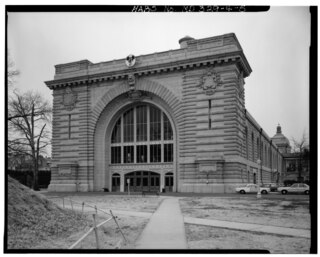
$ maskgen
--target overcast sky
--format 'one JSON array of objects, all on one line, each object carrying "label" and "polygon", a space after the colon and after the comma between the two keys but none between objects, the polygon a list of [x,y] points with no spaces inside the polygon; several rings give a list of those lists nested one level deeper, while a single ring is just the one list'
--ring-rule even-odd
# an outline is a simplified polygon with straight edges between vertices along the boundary
[{"label": "overcast sky", "polygon": [[309,126],[309,58],[310,30],[310,18],[309,7],[272,7],[268,12],[262,13],[112,13],[8,13],[8,46],[11,55],[21,73],[17,86],[21,90],[37,90],[44,94],[46,98],[52,101],[51,91],[45,86],[44,81],[52,80],[54,75],[54,65],[64,63],[87,59],[94,63],[124,58],[129,54],[139,55],[170,50],[179,48],[178,40],[186,35],[199,39],[234,32],[239,40],[245,55],[253,71],[245,81],[245,96],[247,109],[270,137],[275,135],[277,123],[281,125],[283,134],[291,141],[291,138],[300,139],[304,131],[308,134]]}]

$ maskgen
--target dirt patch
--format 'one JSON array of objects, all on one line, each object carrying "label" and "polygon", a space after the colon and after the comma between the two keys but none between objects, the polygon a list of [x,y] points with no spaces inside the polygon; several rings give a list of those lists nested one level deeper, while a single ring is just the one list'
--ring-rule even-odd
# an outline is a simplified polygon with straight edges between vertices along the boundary
[{"label": "dirt patch", "polygon": [[189,249],[206,249],[241,250],[245,249],[250,250],[268,250],[272,254],[309,254],[310,240],[304,238],[300,238],[257,233],[211,227],[186,224],[185,226],[188,245]]},{"label": "dirt patch", "polygon": [[224,220],[238,222],[250,223],[295,228],[310,229],[309,200],[299,200],[285,201],[281,199],[265,199],[228,197],[224,198],[208,197],[204,197],[202,198],[185,198],[180,200],[180,204],[183,215],[188,217],[203,218],[219,220]]}]

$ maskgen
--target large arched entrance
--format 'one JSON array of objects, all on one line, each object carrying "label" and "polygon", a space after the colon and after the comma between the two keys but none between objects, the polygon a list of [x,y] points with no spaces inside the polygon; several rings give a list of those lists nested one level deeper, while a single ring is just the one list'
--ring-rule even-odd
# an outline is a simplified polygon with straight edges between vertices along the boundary
[{"label": "large arched entrance", "polygon": [[[165,174],[169,172],[174,175],[175,144],[174,141],[174,132],[170,120],[165,112],[153,104],[144,102],[130,104],[113,117],[114,122],[111,126],[109,137],[110,143],[107,144],[106,153],[109,161],[108,170],[109,174],[120,173],[120,180],[116,178],[112,176],[112,185],[116,184],[120,181],[120,191],[128,191],[128,185],[130,185],[130,191],[162,191],[165,186]],[[171,186],[171,191],[173,186],[173,177],[172,175]],[[112,186],[112,190],[118,190],[118,188]]]},{"label": "large arched entrance", "polygon": [[125,175],[125,189],[126,193],[129,189],[131,192],[152,191],[160,191],[160,174],[154,172],[148,171],[134,171],[136,172],[132,172]]}]

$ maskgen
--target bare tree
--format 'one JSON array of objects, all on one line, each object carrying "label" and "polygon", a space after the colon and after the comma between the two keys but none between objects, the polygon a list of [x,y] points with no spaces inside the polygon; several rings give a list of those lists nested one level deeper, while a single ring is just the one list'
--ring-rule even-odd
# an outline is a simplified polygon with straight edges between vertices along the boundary
[{"label": "bare tree", "polygon": [[45,100],[39,93],[35,93],[29,90],[28,92],[21,94],[15,91],[9,100],[8,113],[9,111],[8,126],[8,150],[9,154],[15,154],[19,153],[27,155],[31,157],[33,165],[33,189],[38,191],[38,167],[40,154],[44,152],[46,147],[50,144],[50,134],[47,128],[50,121],[51,112],[51,108],[48,101]]},{"label": "bare tree", "polygon": [[293,146],[292,151],[298,158],[298,180],[299,182],[302,180],[302,176],[303,163],[307,164],[307,168],[309,165],[308,166],[309,156],[309,145],[307,137],[305,133],[306,132],[304,132],[301,139],[299,140],[292,138]]}]

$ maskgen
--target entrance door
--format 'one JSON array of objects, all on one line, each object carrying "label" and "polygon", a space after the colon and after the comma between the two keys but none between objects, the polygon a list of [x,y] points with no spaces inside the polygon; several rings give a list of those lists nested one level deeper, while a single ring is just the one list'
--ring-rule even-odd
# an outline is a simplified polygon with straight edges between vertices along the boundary
[{"label": "entrance door", "polygon": [[112,175],[112,192],[119,192],[120,190],[120,175],[117,173],[116,173]]},{"label": "entrance door", "polygon": [[160,175],[154,172],[146,171],[134,171],[136,172],[132,172],[125,175],[125,190],[127,193],[128,189],[128,178],[130,181],[130,190],[131,192],[152,191],[159,191],[160,189]]},{"label": "entrance door", "polygon": [[165,174],[165,188],[166,192],[172,192],[173,190],[173,173],[171,172],[169,172]]}]

